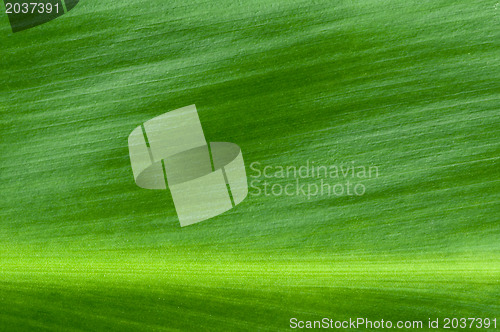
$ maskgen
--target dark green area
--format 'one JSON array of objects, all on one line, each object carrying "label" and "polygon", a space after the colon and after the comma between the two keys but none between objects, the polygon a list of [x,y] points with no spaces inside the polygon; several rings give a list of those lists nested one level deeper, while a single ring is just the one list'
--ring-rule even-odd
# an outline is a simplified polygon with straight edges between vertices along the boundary
[{"label": "dark green area", "polygon": [[72,9],[78,4],[79,0],[64,0],[65,2],[66,7],[67,11],[70,11]]}]

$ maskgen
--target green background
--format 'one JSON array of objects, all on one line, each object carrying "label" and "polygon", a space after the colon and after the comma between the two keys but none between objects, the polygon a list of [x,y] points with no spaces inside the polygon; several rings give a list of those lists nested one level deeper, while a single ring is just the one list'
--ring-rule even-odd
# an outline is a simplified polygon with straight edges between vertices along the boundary
[{"label": "green background", "polygon": [[[423,320],[448,317],[500,318],[500,248],[499,233],[500,197],[499,26],[500,4],[496,1],[373,1],[293,1],[289,0],[205,1],[104,1],[84,0],[70,12],[43,25],[13,35],[5,12],[0,18],[0,330],[119,330],[287,330],[292,316],[300,320],[364,318],[375,320]],[[326,164],[354,163],[379,166],[380,177],[366,181],[366,194],[360,197],[299,197],[250,196],[235,208],[215,218],[181,229],[168,191],[145,190],[134,185],[126,138],[135,127],[156,115],[196,103],[207,140],[234,142],[241,147],[247,168],[255,160],[265,165],[302,165],[308,160]]]}]

